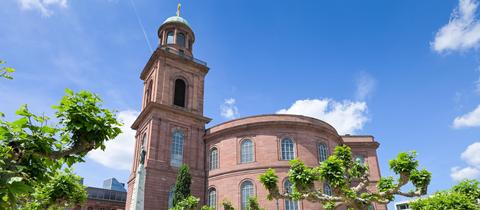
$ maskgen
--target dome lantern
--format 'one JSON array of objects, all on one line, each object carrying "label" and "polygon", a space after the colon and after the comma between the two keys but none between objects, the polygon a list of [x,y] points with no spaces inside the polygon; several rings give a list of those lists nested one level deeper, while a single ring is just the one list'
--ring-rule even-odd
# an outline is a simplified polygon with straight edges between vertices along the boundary
[{"label": "dome lantern", "polygon": [[176,51],[181,54],[193,57],[192,50],[193,44],[195,40],[195,36],[193,31],[190,27],[189,22],[180,16],[180,9],[181,5],[179,3],[178,6],[176,16],[173,16],[166,19],[160,27],[158,31],[159,43],[159,47],[165,48]]}]

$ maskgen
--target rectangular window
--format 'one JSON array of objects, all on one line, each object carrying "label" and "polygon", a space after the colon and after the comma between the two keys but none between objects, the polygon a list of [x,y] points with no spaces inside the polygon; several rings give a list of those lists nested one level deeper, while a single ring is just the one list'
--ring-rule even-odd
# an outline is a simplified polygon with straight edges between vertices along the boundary
[{"label": "rectangular window", "polygon": [[281,156],[282,160],[293,160],[295,157],[294,148],[294,144],[292,140],[288,138],[286,138],[281,141]]}]

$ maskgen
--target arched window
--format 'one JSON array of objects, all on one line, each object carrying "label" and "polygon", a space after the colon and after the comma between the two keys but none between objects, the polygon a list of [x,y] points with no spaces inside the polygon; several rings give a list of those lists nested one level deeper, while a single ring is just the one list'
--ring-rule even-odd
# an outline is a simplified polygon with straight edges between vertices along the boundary
[{"label": "arched window", "polygon": [[182,164],[183,160],[183,152],[184,138],[184,134],[182,131],[178,130],[174,131],[174,132],[172,136],[171,153],[171,158],[170,162],[171,166],[179,167]]},{"label": "arched window", "polygon": [[330,185],[326,182],[324,182],[323,185],[323,193],[330,196],[332,195],[332,191]]},{"label": "arched window", "polygon": [[295,158],[294,147],[294,143],[292,139],[288,138],[283,138],[281,142],[281,156],[282,160],[292,160]]},{"label": "arched window", "polygon": [[173,199],[175,191],[175,186],[171,186],[169,191],[168,194],[168,209],[173,208]]},{"label": "arched window", "polygon": [[215,188],[211,188],[208,193],[208,201],[207,205],[215,210],[217,205],[216,193],[216,189]]},{"label": "arched window", "polygon": [[153,82],[151,81],[149,81],[147,88],[145,92],[145,101],[146,101],[145,105],[146,107],[147,103],[151,102],[152,98],[151,100],[152,92]]},{"label": "arched window", "polygon": [[181,107],[185,107],[186,85],[186,84],[184,80],[180,79],[176,79],[175,81],[174,96],[174,105],[180,106]]},{"label": "arched window", "polygon": [[177,45],[181,47],[185,47],[185,40],[186,42],[185,35],[182,33],[177,33],[176,42]]},{"label": "arched window", "polygon": [[174,44],[174,33],[173,31],[169,31],[168,33],[167,31],[167,44]]},{"label": "arched window", "polygon": [[212,148],[210,152],[210,164],[209,166],[210,170],[217,169],[219,167],[218,150],[217,148]]},{"label": "arched window", "polygon": [[328,148],[326,144],[325,143],[322,143],[318,144],[318,150],[319,162],[321,162],[325,161],[328,157]]},{"label": "arched window", "polygon": [[245,139],[241,144],[241,152],[240,150],[241,156],[241,163],[246,163],[253,162],[254,160],[254,153],[253,142],[249,139]]},{"label": "arched window", "polygon": [[[298,210],[298,202],[294,201],[290,199],[285,199],[285,210]],[[292,185],[288,179],[287,178],[284,182],[284,188],[285,192],[291,193],[292,191]]]},{"label": "arched window", "polygon": [[254,187],[251,181],[244,181],[241,185],[241,210],[245,210],[247,208],[248,198],[254,196]]}]

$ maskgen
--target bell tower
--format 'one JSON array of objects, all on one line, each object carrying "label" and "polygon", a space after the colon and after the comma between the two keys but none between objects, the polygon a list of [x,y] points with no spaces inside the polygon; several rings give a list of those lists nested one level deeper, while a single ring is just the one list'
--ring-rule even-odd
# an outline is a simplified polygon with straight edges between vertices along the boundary
[{"label": "bell tower", "polygon": [[[205,147],[203,139],[206,124],[211,120],[203,115],[204,91],[204,79],[209,70],[205,62],[193,57],[193,45],[195,41],[195,35],[187,21],[181,17],[178,8],[177,15],[165,20],[158,30],[159,44],[140,74],[140,78],[144,84],[141,113],[132,126],[136,133],[136,140],[133,165],[128,182],[128,189],[126,209],[130,209],[136,179],[144,181],[142,209],[168,209],[171,205],[177,172],[182,163],[189,165],[192,178],[191,193],[201,199],[200,203],[204,203],[206,179],[205,160]],[[144,168],[144,180],[136,177],[138,168]]]}]

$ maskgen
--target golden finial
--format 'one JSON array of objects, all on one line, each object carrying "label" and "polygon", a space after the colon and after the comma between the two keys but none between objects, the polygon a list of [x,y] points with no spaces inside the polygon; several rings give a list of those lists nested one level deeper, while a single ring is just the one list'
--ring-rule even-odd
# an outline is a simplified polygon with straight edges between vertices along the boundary
[{"label": "golden finial", "polygon": [[178,3],[176,15],[179,16],[180,16],[180,11],[181,5],[182,4]]}]

